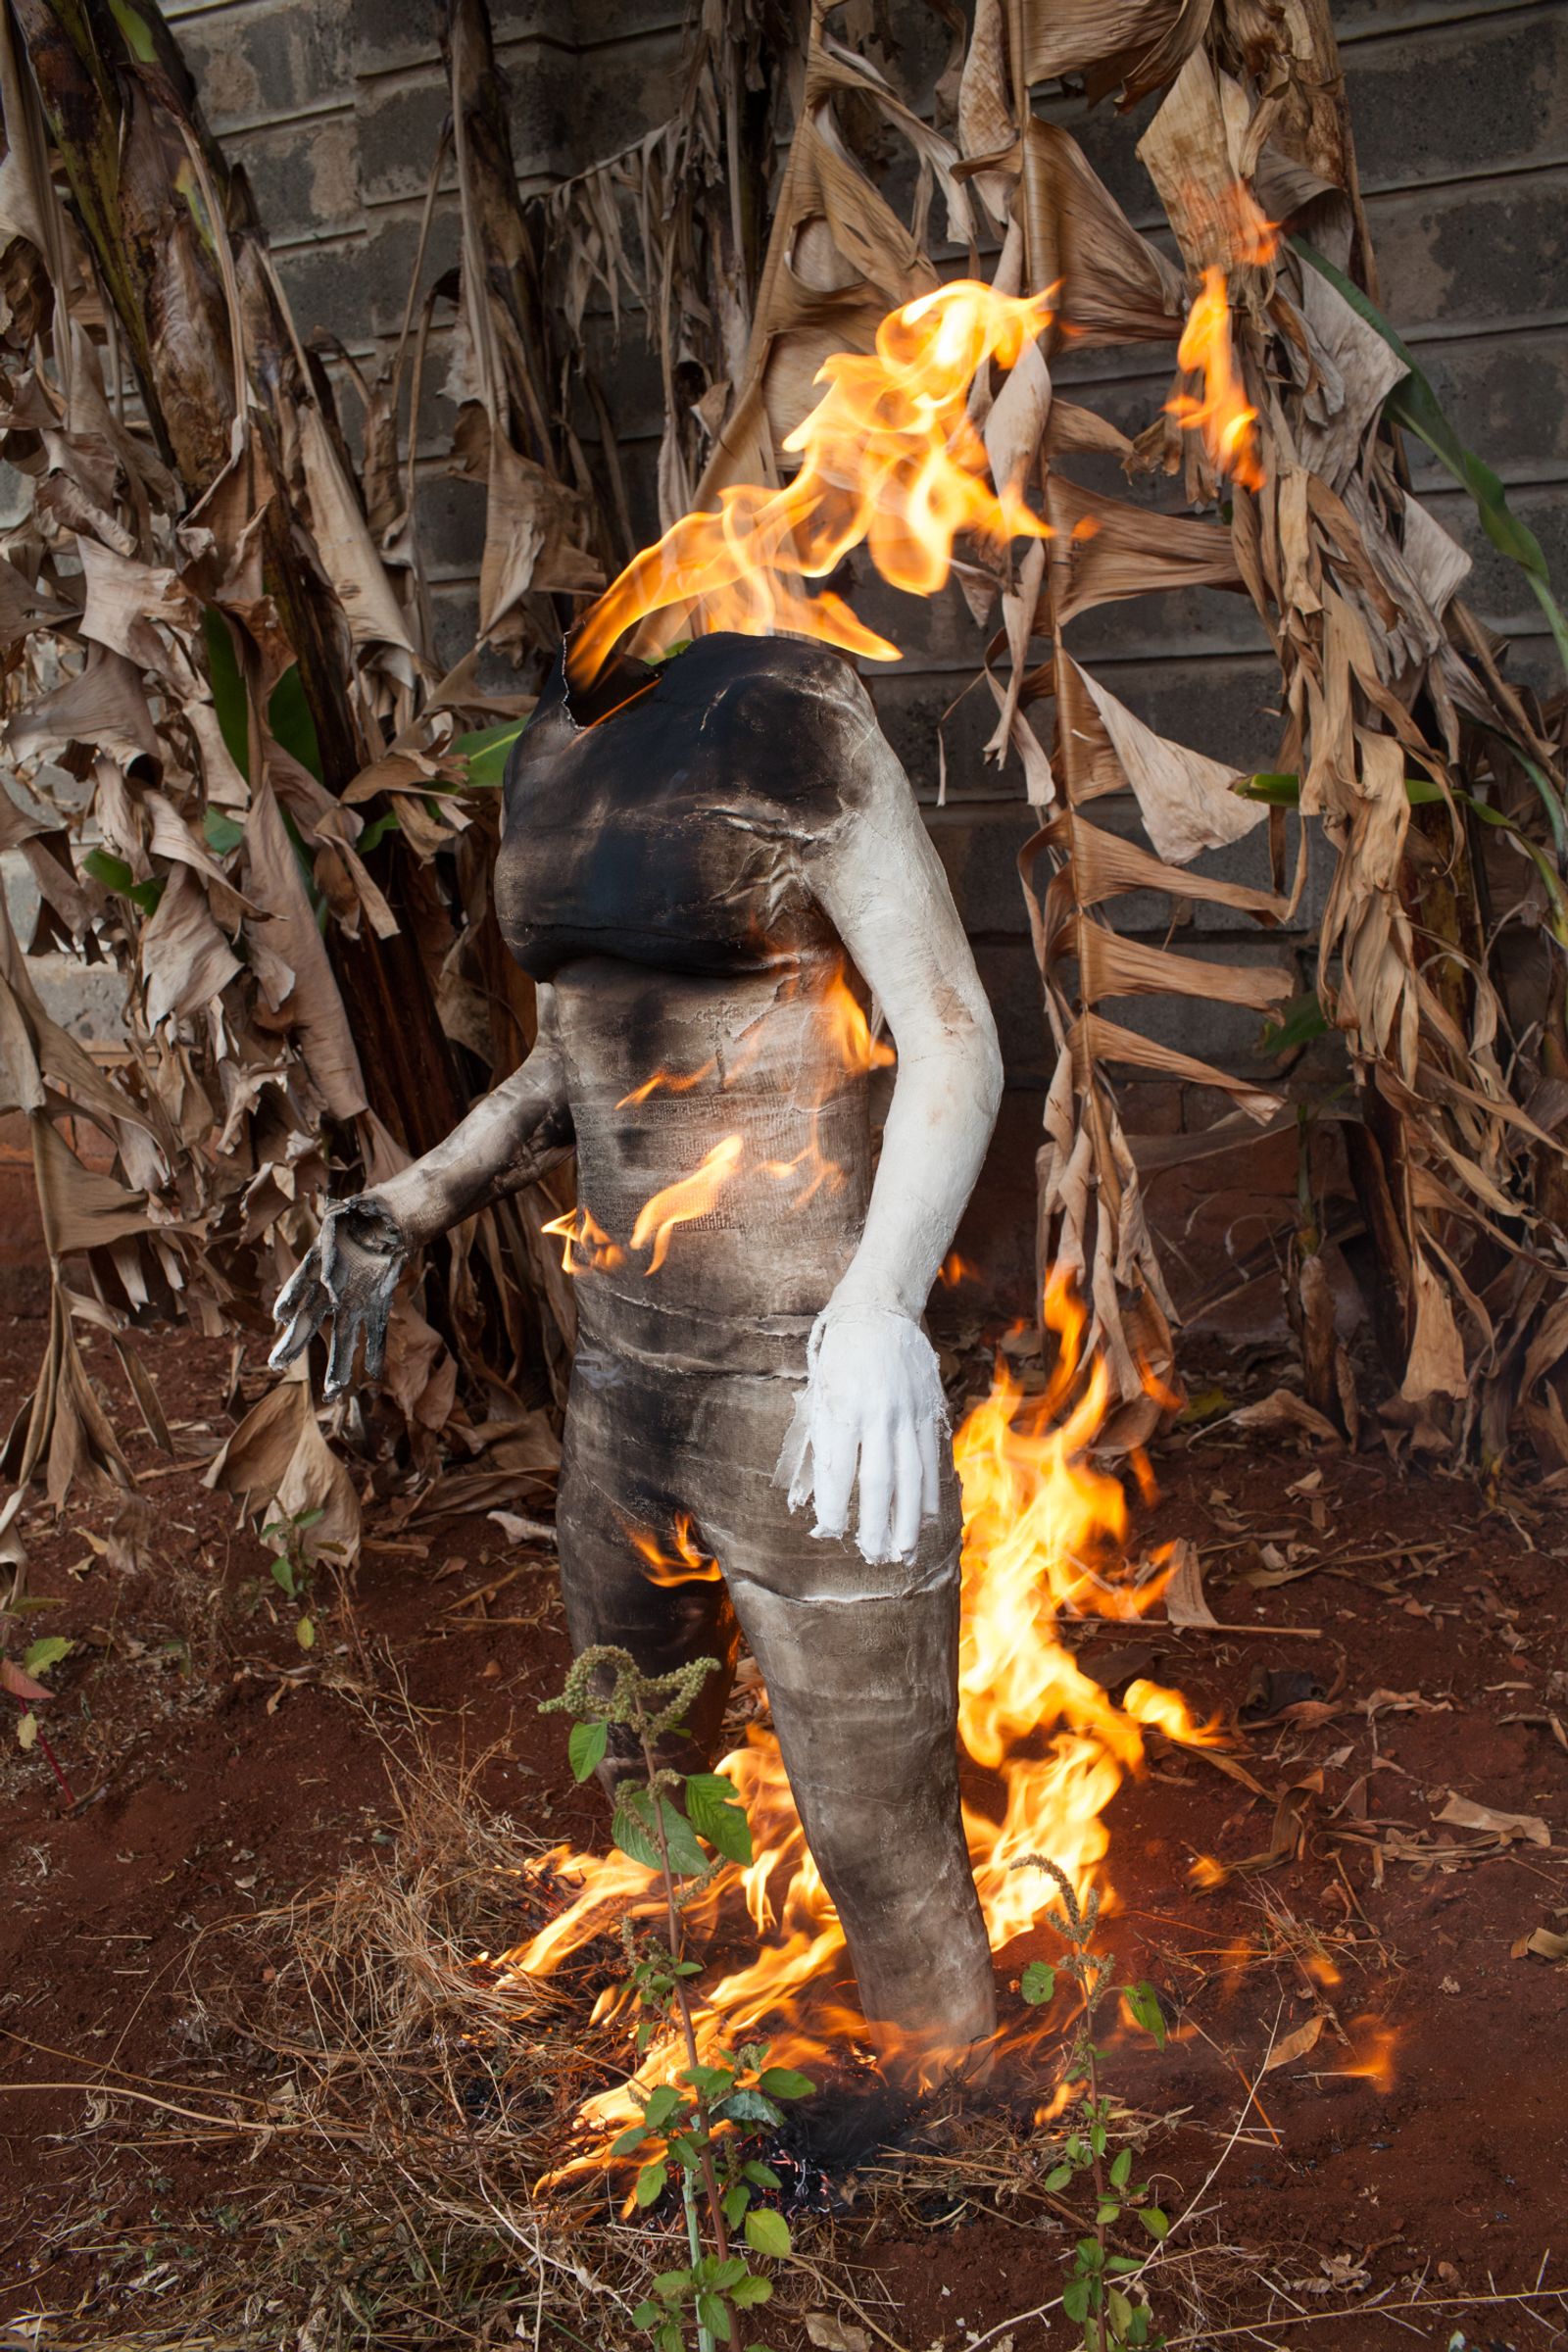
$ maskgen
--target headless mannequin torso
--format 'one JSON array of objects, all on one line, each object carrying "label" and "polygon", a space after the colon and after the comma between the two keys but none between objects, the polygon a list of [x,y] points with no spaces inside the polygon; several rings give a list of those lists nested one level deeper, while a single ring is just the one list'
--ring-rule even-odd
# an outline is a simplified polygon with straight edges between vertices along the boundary
[{"label": "headless mannequin torso", "polygon": [[[495,901],[504,937],[540,986],[540,1039],[528,1061],[423,1161],[336,1211],[279,1302],[282,1361],[332,1316],[330,1386],[347,1384],[361,1329],[373,1375],[391,1292],[408,1251],[575,1150],[583,1240],[574,1246],[579,1318],[559,1509],[563,1580],[573,1645],[617,1642],[654,1673],[706,1654],[725,1665],[701,1695],[691,1729],[705,1751],[717,1734],[739,1624],[759,1660],[806,1835],[843,1922],[866,2015],[887,2063],[910,2077],[958,2060],[994,2023],[990,1960],[959,1824],[956,1744],[959,1513],[934,1358],[918,1320],[984,1153],[1001,1087],[994,1026],[939,863],[858,679],[841,657],[795,641],[710,636],[655,669],[622,662],[572,697],[559,668],[512,758]],[[873,1183],[864,1054],[845,1054],[841,1005],[854,973],[874,991],[898,1047],[898,1075]],[[630,1536],[665,1538],[681,1513],[724,1581],[655,1584]]]}]

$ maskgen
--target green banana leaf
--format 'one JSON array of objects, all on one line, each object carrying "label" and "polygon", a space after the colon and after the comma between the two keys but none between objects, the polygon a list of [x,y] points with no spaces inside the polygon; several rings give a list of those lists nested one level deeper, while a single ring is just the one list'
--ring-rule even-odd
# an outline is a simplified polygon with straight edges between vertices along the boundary
[{"label": "green banana leaf", "polygon": [[[1470,811],[1481,823],[1510,833],[1541,875],[1551,910],[1549,920],[1554,936],[1568,946],[1568,887],[1544,850],[1528,838],[1510,816],[1457,788],[1448,792],[1432,778],[1417,775],[1405,777],[1406,796],[1412,808],[1448,800]],[[1297,807],[1299,799],[1299,777],[1294,774],[1265,773],[1238,779],[1230,788],[1239,797],[1278,807]]]}]

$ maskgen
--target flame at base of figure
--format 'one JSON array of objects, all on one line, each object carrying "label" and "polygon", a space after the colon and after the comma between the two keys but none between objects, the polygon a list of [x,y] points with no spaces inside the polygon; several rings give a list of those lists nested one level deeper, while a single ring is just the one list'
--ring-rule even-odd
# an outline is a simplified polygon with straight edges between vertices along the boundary
[{"label": "flame at base of figure", "polygon": [[[1055,1631],[1061,1615],[1136,1619],[1157,1599],[1167,1578],[1157,1567],[1141,1575],[1125,1564],[1128,1505],[1121,1482],[1094,1468],[1086,1457],[1104,1416],[1107,1384],[1101,1364],[1080,1364],[1084,1317],[1068,1281],[1053,1279],[1045,1299],[1045,1319],[1057,1340],[1057,1369],[1041,1394],[1027,1396],[1000,1359],[990,1395],[967,1414],[954,1441],[965,1516],[958,1728],[977,1782],[963,1818],[993,1951],[1030,1930],[1050,1896],[1038,1873],[1013,1867],[1029,1853],[1047,1854],[1086,1892],[1109,1844],[1103,1814],[1123,1778],[1142,1763],[1146,1725],[1190,1743],[1211,1739],[1175,1692],[1139,1680],[1116,1701],[1082,1670]],[[698,1988],[697,2025],[704,2051],[765,2038],[776,2061],[801,2065],[865,2042],[837,1916],[804,1839],[774,1737],[756,1727],[719,1767],[732,1781],[751,1820],[755,1860],[725,1867],[687,1914],[693,1947],[714,1956]],[[541,1861],[541,1873],[569,1898],[556,1919],[497,1962],[503,1982],[524,1989],[613,1930],[627,1909],[662,1913],[662,1895],[650,1871],[619,1854],[590,1855],[560,1847]],[[637,2114],[625,2088],[590,2099],[580,2119],[596,2141]],[[637,2070],[645,2089],[678,2073],[686,2051],[673,2033],[647,2051]],[[612,2021],[627,1997],[617,1984],[600,1996],[594,2022]],[[662,1580],[673,1567],[657,1544],[628,1532]],[[676,1535],[685,1574],[705,1571]],[[739,1947],[748,1956],[726,1969],[724,1955]]]}]

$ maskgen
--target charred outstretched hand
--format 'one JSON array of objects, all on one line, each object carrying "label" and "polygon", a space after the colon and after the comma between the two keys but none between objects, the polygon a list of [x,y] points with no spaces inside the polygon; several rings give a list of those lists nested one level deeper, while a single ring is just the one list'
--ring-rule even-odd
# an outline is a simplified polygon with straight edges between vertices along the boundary
[{"label": "charred outstretched hand", "polygon": [[408,1253],[408,1242],[398,1221],[376,1197],[368,1194],[334,1205],[327,1211],[318,1238],[275,1300],[274,1321],[283,1327],[268,1361],[276,1370],[294,1361],[328,1318],[333,1327],[324,1391],[328,1398],[340,1395],[350,1386],[362,1335],[366,1377],[377,1381],[383,1368],[392,1298]]}]

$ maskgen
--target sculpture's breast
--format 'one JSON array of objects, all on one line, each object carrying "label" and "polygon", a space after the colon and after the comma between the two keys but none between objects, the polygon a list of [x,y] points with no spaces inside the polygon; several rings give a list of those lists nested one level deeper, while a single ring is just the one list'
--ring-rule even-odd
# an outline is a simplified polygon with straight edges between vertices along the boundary
[{"label": "sculpture's breast", "polygon": [[508,763],[504,832],[495,882],[498,920],[510,950],[535,978],[549,979],[575,957],[603,955],[666,970],[719,974],[755,970],[831,946],[834,935],[803,879],[802,851],[840,823],[856,796],[860,756],[874,721],[860,681],[840,658],[796,640],[706,637],[657,669],[624,663],[612,681],[602,681],[589,713],[572,712],[559,667]]}]

